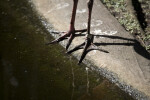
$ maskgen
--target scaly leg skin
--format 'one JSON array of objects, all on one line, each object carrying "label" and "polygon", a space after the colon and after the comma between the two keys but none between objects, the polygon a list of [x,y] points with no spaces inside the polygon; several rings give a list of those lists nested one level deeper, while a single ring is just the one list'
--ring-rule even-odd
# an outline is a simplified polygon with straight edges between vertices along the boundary
[{"label": "scaly leg skin", "polygon": [[71,50],[66,53],[69,54],[70,54],[75,51],[81,49],[83,49],[83,51],[80,59],[78,63],[79,64],[82,62],[88,52],[92,50],[96,50],[101,51],[106,53],[110,53],[109,52],[103,49],[99,48],[98,47],[94,45],[93,41],[94,39],[94,35],[90,34],[87,34],[87,35],[85,40],[86,41],[81,44],[77,46]]},{"label": "scaly leg skin", "polygon": [[87,34],[85,42],[84,42],[81,44],[77,46],[73,49],[67,52],[68,54],[73,52],[79,49],[83,49],[83,51],[80,59],[78,63],[79,64],[82,62],[85,57],[87,53],[88,52],[92,50],[98,50],[106,53],[110,53],[108,51],[101,49],[100,49],[93,44],[94,37],[91,33],[90,35],[90,31],[91,17],[93,5],[93,0],[89,0],[88,3],[88,8],[89,12],[88,17],[88,23]]},{"label": "scaly leg skin", "polygon": [[76,36],[78,34],[74,34],[78,32],[82,33],[87,31],[87,29],[79,30],[74,30],[70,29],[70,31],[66,32],[53,32],[56,33],[62,33],[63,35],[59,37],[59,38],[54,40],[49,43],[46,43],[47,45],[52,44],[58,43],[68,38],[69,36],[68,43],[66,45],[66,51],[68,49],[72,41]]},{"label": "scaly leg skin", "polygon": [[57,39],[56,39],[51,42],[46,44],[52,44],[57,43],[64,40],[69,37],[69,38],[68,42],[66,46],[66,51],[68,49],[72,41],[76,35],[75,33],[80,32],[82,33],[87,31],[87,29],[79,30],[75,30],[74,26],[75,22],[76,10],[77,10],[78,0],[73,0],[73,7],[71,20],[70,24],[70,28],[68,32],[64,33],[63,31],[64,34]]}]

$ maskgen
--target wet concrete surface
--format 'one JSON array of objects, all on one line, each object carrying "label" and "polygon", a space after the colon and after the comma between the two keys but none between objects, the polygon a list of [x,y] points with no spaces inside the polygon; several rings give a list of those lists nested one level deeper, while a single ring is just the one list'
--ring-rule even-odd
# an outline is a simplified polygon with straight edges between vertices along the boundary
[{"label": "wet concrete surface", "polygon": [[48,46],[44,44],[48,41],[53,40],[49,33],[43,25],[40,20],[39,16],[37,16],[33,9],[31,4],[26,1],[15,0],[11,1],[7,0],[1,0],[0,3],[0,63],[0,100],[133,100],[133,98],[124,92],[115,85],[110,82],[105,78],[101,76],[96,72],[89,68],[84,65],[77,66],[77,61],[74,57],[66,55],[64,48],[58,45],[54,45]]},{"label": "wet concrete surface", "polygon": [[[121,88],[122,88],[130,94],[134,96],[138,99],[149,99],[150,95],[150,57],[149,53],[145,51],[135,39],[126,31],[124,29],[119,23],[109,12],[100,1],[101,0],[94,0],[94,4],[92,18],[92,24],[91,33],[95,35],[95,37],[94,41],[96,45],[110,52],[109,54],[106,54],[102,52],[94,51],[94,50],[88,53],[84,61],[89,67],[94,66],[95,69],[100,72],[106,77],[110,80],[115,83]],[[31,0],[33,3],[38,13],[46,19],[47,23],[43,21],[43,24],[47,27],[50,23],[52,24],[54,29],[58,31],[68,31],[69,27],[70,19],[72,8],[72,4],[73,4],[72,0],[68,1],[64,0],[44,0],[46,1],[38,0]],[[79,0],[79,3],[77,13],[77,17],[76,23],[75,25],[76,29],[83,29],[87,27],[87,9],[86,0]],[[76,37],[73,41],[71,46],[70,49],[83,42],[85,37],[83,36],[81,37]],[[79,50],[75,52],[72,54],[79,59],[82,51],[83,50]],[[61,43],[64,47],[67,41],[64,41]],[[58,35],[50,34],[53,35],[56,39],[56,37],[60,36]]]}]

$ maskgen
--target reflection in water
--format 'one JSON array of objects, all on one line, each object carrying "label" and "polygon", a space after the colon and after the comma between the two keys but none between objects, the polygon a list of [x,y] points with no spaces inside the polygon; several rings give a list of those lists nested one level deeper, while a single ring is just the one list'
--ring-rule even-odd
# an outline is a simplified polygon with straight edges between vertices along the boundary
[{"label": "reflection in water", "polygon": [[74,69],[72,65],[71,60],[72,60],[70,56],[70,63],[72,71],[72,91],[71,100],[73,100],[74,94],[75,83],[74,82],[75,78],[74,80],[75,77],[74,76]]},{"label": "reflection in water", "polygon": [[31,8],[32,6],[25,0],[0,0],[0,20],[0,37],[0,67],[0,80],[1,78],[0,87],[0,100],[133,100],[130,96],[123,92],[115,85],[111,83],[101,76],[89,68],[88,70],[85,66],[77,66],[77,60],[73,58],[72,59],[64,54],[64,50],[61,46],[57,45],[47,46],[43,44],[53,39],[49,35],[49,34],[43,26],[33,9]]},{"label": "reflection in water", "polygon": [[89,93],[89,77],[88,74],[89,76],[88,72],[89,68],[87,67],[86,66],[87,78],[87,93]]}]

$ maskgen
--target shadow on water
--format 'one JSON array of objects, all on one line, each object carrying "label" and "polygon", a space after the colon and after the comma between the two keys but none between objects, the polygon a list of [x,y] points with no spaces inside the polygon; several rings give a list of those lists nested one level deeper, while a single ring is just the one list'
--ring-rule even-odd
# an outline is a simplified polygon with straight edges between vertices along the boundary
[{"label": "shadow on water", "polygon": [[0,87],[0,100],[72,100],[89,100],[133,100],[133,98],[119,89],[117,86],[111,83],[106,79],[90,69],[87,69],[86,66],[77,66],[77,60],[62,53],[61,53],[65,49],[58,45],[52,46],[47,46],[43,45],[48,41],[53,39],[48,35],[49,33],[42,24],[34,11],[31,6],[32,5],[25,0],[24,1],[16,0],[0,0],[0,7],[0,22],[0,67],[0,80],[1,78]]}]

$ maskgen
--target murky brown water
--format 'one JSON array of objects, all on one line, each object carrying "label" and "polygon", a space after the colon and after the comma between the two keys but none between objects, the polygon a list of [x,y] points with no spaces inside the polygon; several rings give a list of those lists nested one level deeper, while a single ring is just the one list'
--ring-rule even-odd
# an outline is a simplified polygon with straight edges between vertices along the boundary
[{"label": "murky brown water", "polygon": [[52,38],[43,26],[38,18],[31,8],[31,5],[26,2],[28,1],[18,0],[1,0],[0,3],[0,100],[72,100],[130,100],[134,100],[130,96],[122,91],[115,85],[111,83],[106,79],[101,76],[92,70],[88,69],[84,65],[80,66],[77,65],[77,60],[69,56],[65,56],[65,51],[62,47],[58,45],[46,46],[45,44],[48,40],[52,40]]}]

